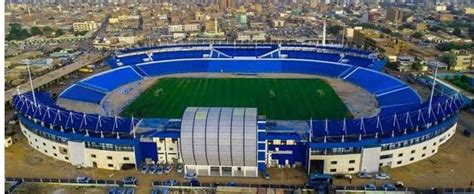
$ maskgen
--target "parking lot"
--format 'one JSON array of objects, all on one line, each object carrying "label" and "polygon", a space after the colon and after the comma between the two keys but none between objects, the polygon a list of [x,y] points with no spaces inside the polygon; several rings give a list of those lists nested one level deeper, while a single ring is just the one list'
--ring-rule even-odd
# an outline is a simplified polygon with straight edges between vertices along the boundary
[{"label": "parking lot", "polygon": [[[28,145],[22,134],[18,133],[14,136],[16,140],[15,144],[5,150],[6,165],[5,170],[6,176],[11,177],[25,177],[38,178],[42,177],[49,178],[74,178],[78,176],[88,176],[94,179],[121,180],[125,176],[136,176],[138,179],[137,183],[138,185],[136,193],[150,193],[152,181],[165,181],[169,179],[174,179],[180,182],[190,182],[183,178],[182,174],[178,173],[174,170],[170,174],[162,175],[141,174],[138,170],[115,171],[90,168],[79,169],[67,163],[50,158],[36,151]],[[216,183],[225,184],[233,181],[242,184],[274,184],[297,185],[302,185],[307,181],[304,169],[279,169],[273,168],[268,170],[272,176],[271,180],[266,180],[261,177],[257,178],[218,177],[200,177],[198,178],[201,183]]]}]

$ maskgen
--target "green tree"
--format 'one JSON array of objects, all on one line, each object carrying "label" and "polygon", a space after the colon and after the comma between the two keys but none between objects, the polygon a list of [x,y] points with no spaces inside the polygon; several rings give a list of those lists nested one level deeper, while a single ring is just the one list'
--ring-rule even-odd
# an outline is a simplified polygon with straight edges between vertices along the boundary
[{"label": "green tree", "polygon": [[57,37],[61,36],[65,34],[64,30],[60,29],[57,29],[55,32],[55,36]]},{"label": "green tree", "polygon": [[412,69],[416,71],[420,71],[422,68],[422,64],[418,62],[414,62],[411,67]]},{"label": "green tree", "polygon": [[438,26],[431,26],[430,25],[429,30],[433,32],[438,32],[436,31],[442,30],[442,28]]},{"label": "green tree", "polygon": [[30,31],[30,32],[32,36],[43,35],[43,32],[39,27],[35,26],[31,28]]},{"label": "green tree", "polygon": [[329,26],[327,30],[329,33],[335,35],[340,34],[343,29],[343,27],[338,25],[333,25],[335,26]]},{"label": "green tree", "polygon": [[474,40],[474,26],[471,26],[468,31],[468,34],[471,39]]},{"label": "green tree", "polygon": [[17,23],[10,23],[9,26],[8,35],[6,36],[6,40],[23,40],[27,38],[31,37],[31,35],[28,31],[28,30],[22,28],[21,24]]},{"label": "green tree", "polygon": [[44,26],[46,27],[43,27],[42,31],[45,36],[51,36],[51,34],[52,34],[54,30],[49,26]]},{"label": "green tree", "polygon": [[443,62],[444,63],[448,64],[448,68],[451,69],[454,64],[454,56],[448,53],[446,53],[444,54],[439,57],[439,61]]},{"label": "green tree", "polygon": [[392,33],[392,31],[390,29],[386,28],[381,28],[381,30],[383,33],[391,35]]},{"label": "green tree", "polygon": [[462,35],[462,32],[460,28],[459,27],[455,27],[453,31],[453,35],[458,36],[458,37]]},{"label": "green tree", "polygon": [[74,32],[74,36],[83,36],[88,33],[86,32],[88,31],[77,31],[79,32]]},{"label": "green tree", "polygon": [[418,39],[422,38],[424,34],[421,32],[418,31],[416,32],[413,34],[412,33],[412,37]]}]

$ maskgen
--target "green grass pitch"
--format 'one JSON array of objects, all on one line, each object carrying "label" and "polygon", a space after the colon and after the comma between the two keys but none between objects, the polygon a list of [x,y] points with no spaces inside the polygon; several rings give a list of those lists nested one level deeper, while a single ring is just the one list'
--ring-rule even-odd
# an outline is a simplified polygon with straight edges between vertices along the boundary
[{"label": "green grass pitch", "polygon": [[262,78],[165,78],[160,79],[133,101],[122,113],[123,116],[130,116],[146,118],[181,118],[186,107],[193,106],[220,107],[257,107],[259,115],[266,115],[267,119],[284,120],[307,120],[311,118],[316,119],[339,119],[345,117],[351,117],[350,113],[342,101],[328,84],[322,80],[318,79],[294,79]]}]

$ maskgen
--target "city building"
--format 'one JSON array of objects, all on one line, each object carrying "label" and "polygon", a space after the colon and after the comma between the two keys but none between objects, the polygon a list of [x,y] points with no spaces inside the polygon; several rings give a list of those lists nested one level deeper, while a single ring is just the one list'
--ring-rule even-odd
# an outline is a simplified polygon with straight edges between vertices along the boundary
[{"label": "city building", "polygon": [[239,41],[250,42],[254,41],[258,41],[263,42],[261,41],[266,41],[267,35],[265,32],[261,31],[242,31],[244,32],[239,32],[238,31],[236,40]]},{"label": "city building", "polygon": [[453,56],[452,69],[451,67],[452,70],[461,71],[468,70],[472,68],[473,67],[472,62],[473,64],[472,54],[465,50],[453,50],[449,53]]},{"label": "city building", "polygon": [[79,22],[73,23],[73,29],[75,32],[90,31],[97,29],[97,24],[93,21],[86,21],[84,22]]},{"label": "city building", "polygon": [[403,19],[404,15],[403,14],[403,10],[399,8],[392,8],[394,7],[387,9],[387,17],[386,15],[387,20],[388,20],[395,23],[399,23],[403,22]]}]

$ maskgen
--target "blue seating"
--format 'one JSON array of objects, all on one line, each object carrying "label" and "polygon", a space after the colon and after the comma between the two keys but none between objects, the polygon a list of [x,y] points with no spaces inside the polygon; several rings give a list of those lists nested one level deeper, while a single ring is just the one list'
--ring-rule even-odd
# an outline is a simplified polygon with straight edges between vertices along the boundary
[{"label": "blue seating", "polygon": [[[344,120],[313,120],[313,136],[318,137],[328,136],[359,135],[373,134],[377,133],[381,135],[385,134],[387,135],[391,135],[392,131],[398,133],[403,133],[403,130],[408,129],[414,130],[417,127],[421,127],[427,124],[436,121],[441,121],[445,115],[455,113],[458,108],[446,108],[445,103],[448,103],[448,97],[436,97],[433,101],[434,105],[440,104],[438,112],[438,106],[433,107],[433,110],[431,116],[428,115],[428,103],[426,102],[422,104],[417,103],[401,105],[397,105],[383,108],[378,116],[369,118],[359,119],[349,119],[345,121],[345,129],[344,126]],[[458,100],[453,102],[460,105],[462,103]]]},{"label": "blue seating", "polygon": [[366,67],[367,67],[373,63],[372,59],[365,58],[359,57],[350,56],[346,56],[343,58],[348,60],[349,61],[345,63],[350,64],[355,66]]},{"label": "blue seating", "polygon": [[359,69],[354,72],[348,77],[345,80],[353,83],[369,91],[369,92],[377,94],[377,93],[387,89],[388,88],[392,88],[402,87],[404,84],[400,81],[395,78],[392,78],[387,75],[374,71],[373,71],[366,69]]},{"label": "blue seating", "polygon": [[211,52],[208,50],[196,50],[194,51],[175,51],[165,52],[153,53],[152,57],[154,61],[168,60],[173,59],[195,58],[204,58],[202,57],[206,54],[208,54]]},{"label": "blue seating", "polygon": [[61,93],[59,97],[62,98],[70,99],[75,100],[99,104],[106,94],[98,91],[83,87],[83,86],[78,85],[74,84]]},{"label": "blue seating", "polygon": [[306,61],[282,61],[282,71],[284,72],[293,73],[312,74],[325,76],[332,77],[337,77],[337,76],[345,71],[351,67],[347,65],[348,66],[337,64],[331,64],[318,62]]},{"label": "blue seating", "polygon": [[290,58],[309,59],[320,60],[327,61],[338,62],[340,58],[340,54],[324,53],[312,51],[282,51],[282,54],[287,54],[289,59]]},{"label": "blue seating", "polygon": [[377,96],[377,101],[379,102],[379,106],[381,107],[385,106],[398,105],[417,103],[419,104],[421,102],[420,98],[416,92],[412,90],[413,89],[407,87],[407,88],[380,96]]},{"label": "blue seating", "polygon": [[269,52],[275,49],[276,48],[244,48],[222,48],[216,47],[215,49],[227,55],[235,57],[236,56],[253,56],[255,57],[260,56]]},{"label": "blue seating", "polygon": [[209,61],[208,72],[212,72],[235,73],[277,73],[281,72],[281,66],[280,61],[260,60],[257,61],[253,60],[237,60],[239,61],[233,60],[213,60]]},{"label": "blue seating", "polygon": [[129,133],[133,122],[134,124],[139,123],[137,119],[132,120],[131,118],[127,118],[100,116],[96,114],[85,114],[83,113],[65,109],[57,106],[47,93],[43,92],[36,93],[36,98],[38,106],[34,107],[32,103],[33,99],[31,93],[23,94],[21,99],[17,94],[13,100],[15,108],[17,111],[25,116],[30,116],[44,122],[44,126],[60,126],[65,130],[74,128],[78,132],[85,129],[93,131],[102,131],[107,133],[114,132],[122,132]]},{"label": "blue seating", "polygon": [[123,57],[118,58],[118,61],[122,62],[125,65],[130,65],[134,64],[141,63],[145,62],[144,59],[148,59],[148,56],[145,54],[137,54],[139,55],[135,55]]},{"label": "blue seating", "polygon": [[135,71],[134,71],[131,67],[127,66],[125,67],[116,69],[99,74],[95,75],[80,82],[89,86],[96,88],[99,90],[104,90],[108,92],[113,90],[123,85],[142,79],[142,77]]},{"label": "blue seating", "polygon": [[205,60],[185,60],[181,61],[163,62],[158,63],[154,63],[138,65],[137,66],[150,76],[157,76],[171,74],[191,72],[197,73],[198,72],[207,72],[208,68],[208,62]]},{"label": "blue seating", "polygon": [[352,67],[347,65],[333,64],[329,64],[320,62],[306,61],[278,60],[239,60],[232,59],[228,60],[186,60],[162,62],[158,63],[142,64],[136,65],[149,76],[156,76],[170,74],[192,72],[230,73],[281,73],[279,72],[296,73],[311,74],[335,77]]}]

